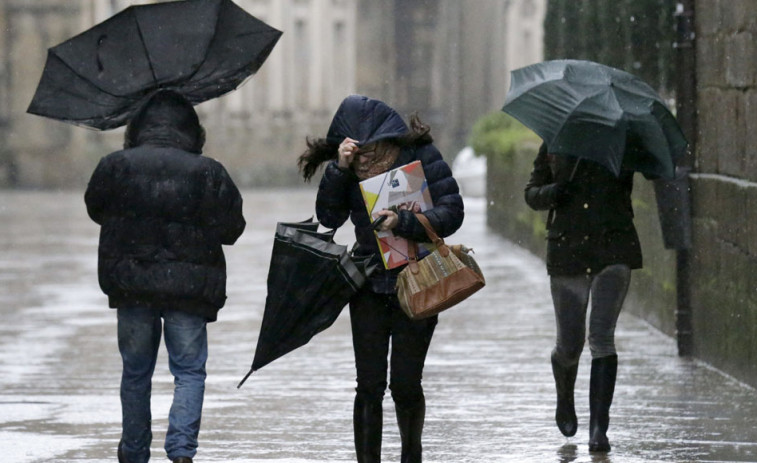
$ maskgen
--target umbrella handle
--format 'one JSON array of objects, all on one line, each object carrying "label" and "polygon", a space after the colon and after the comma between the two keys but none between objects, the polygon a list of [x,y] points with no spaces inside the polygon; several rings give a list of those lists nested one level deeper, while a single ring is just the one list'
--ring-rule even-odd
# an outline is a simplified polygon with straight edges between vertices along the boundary
[{"label": "umbrella handle", "polygon": [[237,386],[237,389],[241,388],[241,387],[249,377],[254,371],[252,368],[249,371],[240,382]]},{"label": "umbrella handle", "polygon": [[572,171],[569,181],[573,181],[575,175],[578,167],[581,161],[581,158],[577,158],[576,162]]}]

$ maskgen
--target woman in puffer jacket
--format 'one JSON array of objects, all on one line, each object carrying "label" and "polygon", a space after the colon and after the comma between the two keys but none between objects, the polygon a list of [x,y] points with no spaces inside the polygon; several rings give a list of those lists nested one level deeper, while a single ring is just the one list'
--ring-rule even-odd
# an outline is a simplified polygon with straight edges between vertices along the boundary
[{"label": "woman in puffer jacket", "polygon": [[[358,95],[352,95],[344,99],[333,118],[326,138],[308,140],[308,148],[298,161],[304,177],[308,181],[322,163],[327,163],[316,198],[317,219],[326,227],[339,228],[350,218],[354,226],[358,255],[371,255],[379,270],[369,276],[369,281],[350,302],[350,313],[357,374],[357,383],[353,420],[357,461],[361,463],[379,462],[381,457],[382,421],[382,401],[387,385],[388,352],[391,340],[391,374],[389,382],[402,442],[402,463],[421,462],[421,437],[425,414],[425,401],[421,381],[425,359],[437,321],[437,316],[417,321],[409,319],[400,308],[395,287],[397,276],[401,268],[385,270],[359,185],[360,181],[417,160],[421,161],[434,207],[423,212],[440,237],[449,236],[461,226],[464,215],[462,197],[449,167],[433,144],[428,127],[412,116],[409,129],[398,113],[381,101]],[[380,229],[390,230],[397,236],[419,242],[430,242],[423,227],[412,212],[383,210],[378,214],[387,216]]]}]

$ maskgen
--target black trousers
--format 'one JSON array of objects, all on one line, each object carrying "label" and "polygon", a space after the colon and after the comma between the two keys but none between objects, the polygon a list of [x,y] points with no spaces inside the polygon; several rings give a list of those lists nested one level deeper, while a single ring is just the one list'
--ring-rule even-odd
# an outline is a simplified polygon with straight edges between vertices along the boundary
[{"label": "black trousers", "polygon": [[417,321],[413,321],[405,315],[395,294],[378,294],[365,287],[350,301],[350,311],[357,377],[357,393],[374,400],[382,400],[387,386],[387,375],[390,340],[391,340],[391,371],[389,387],[395,403],[402,407],[411,407],[424,399],[421,383],[425,359],[438,318],[437,316]]}]

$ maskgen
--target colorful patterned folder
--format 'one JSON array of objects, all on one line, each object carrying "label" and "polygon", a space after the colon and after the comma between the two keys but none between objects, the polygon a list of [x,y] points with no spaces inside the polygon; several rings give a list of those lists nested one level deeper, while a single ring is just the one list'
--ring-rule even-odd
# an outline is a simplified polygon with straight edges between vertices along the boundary
[{"label": "colorful patterned folder", "polygon": [[[422,212],[432,207],[432,201],[422,166],[420,161],[413,162],[360,182],[360,187],[369,215],[373,221],[379,217],[377,212],[384,209],[390,209],[396,211],[405,209],[417,212]],[[407,263],[408,249],[407,240],[396,236],[390,231],[378,231],[376,235],[379,247],[382,253],[384,264],[387,269],[392,269]],[[419,258],[430,252],[431,245],[420,244],[419,249]]]}]

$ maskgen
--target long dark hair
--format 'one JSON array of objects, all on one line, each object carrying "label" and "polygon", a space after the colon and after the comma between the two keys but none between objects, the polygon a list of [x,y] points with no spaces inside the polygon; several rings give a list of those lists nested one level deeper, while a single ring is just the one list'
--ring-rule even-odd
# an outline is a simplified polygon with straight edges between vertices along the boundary
[{"label": "long dark hair", "polygon": [[[307,150],[298,158],[298,167],[305,181],[310,181],[313,176],[321,165],[325,162],[338,159],[338,144],[329,143],[326,138],[314,138],[306,137]],[[430,127],[422,122],[417,112],[412,114],[409,119],[410,129],[407,133],[399,137],[389,139],[392,143],[400,147],[413,146],[420,146],[432,143],[433,139],[430,133]]]}]

